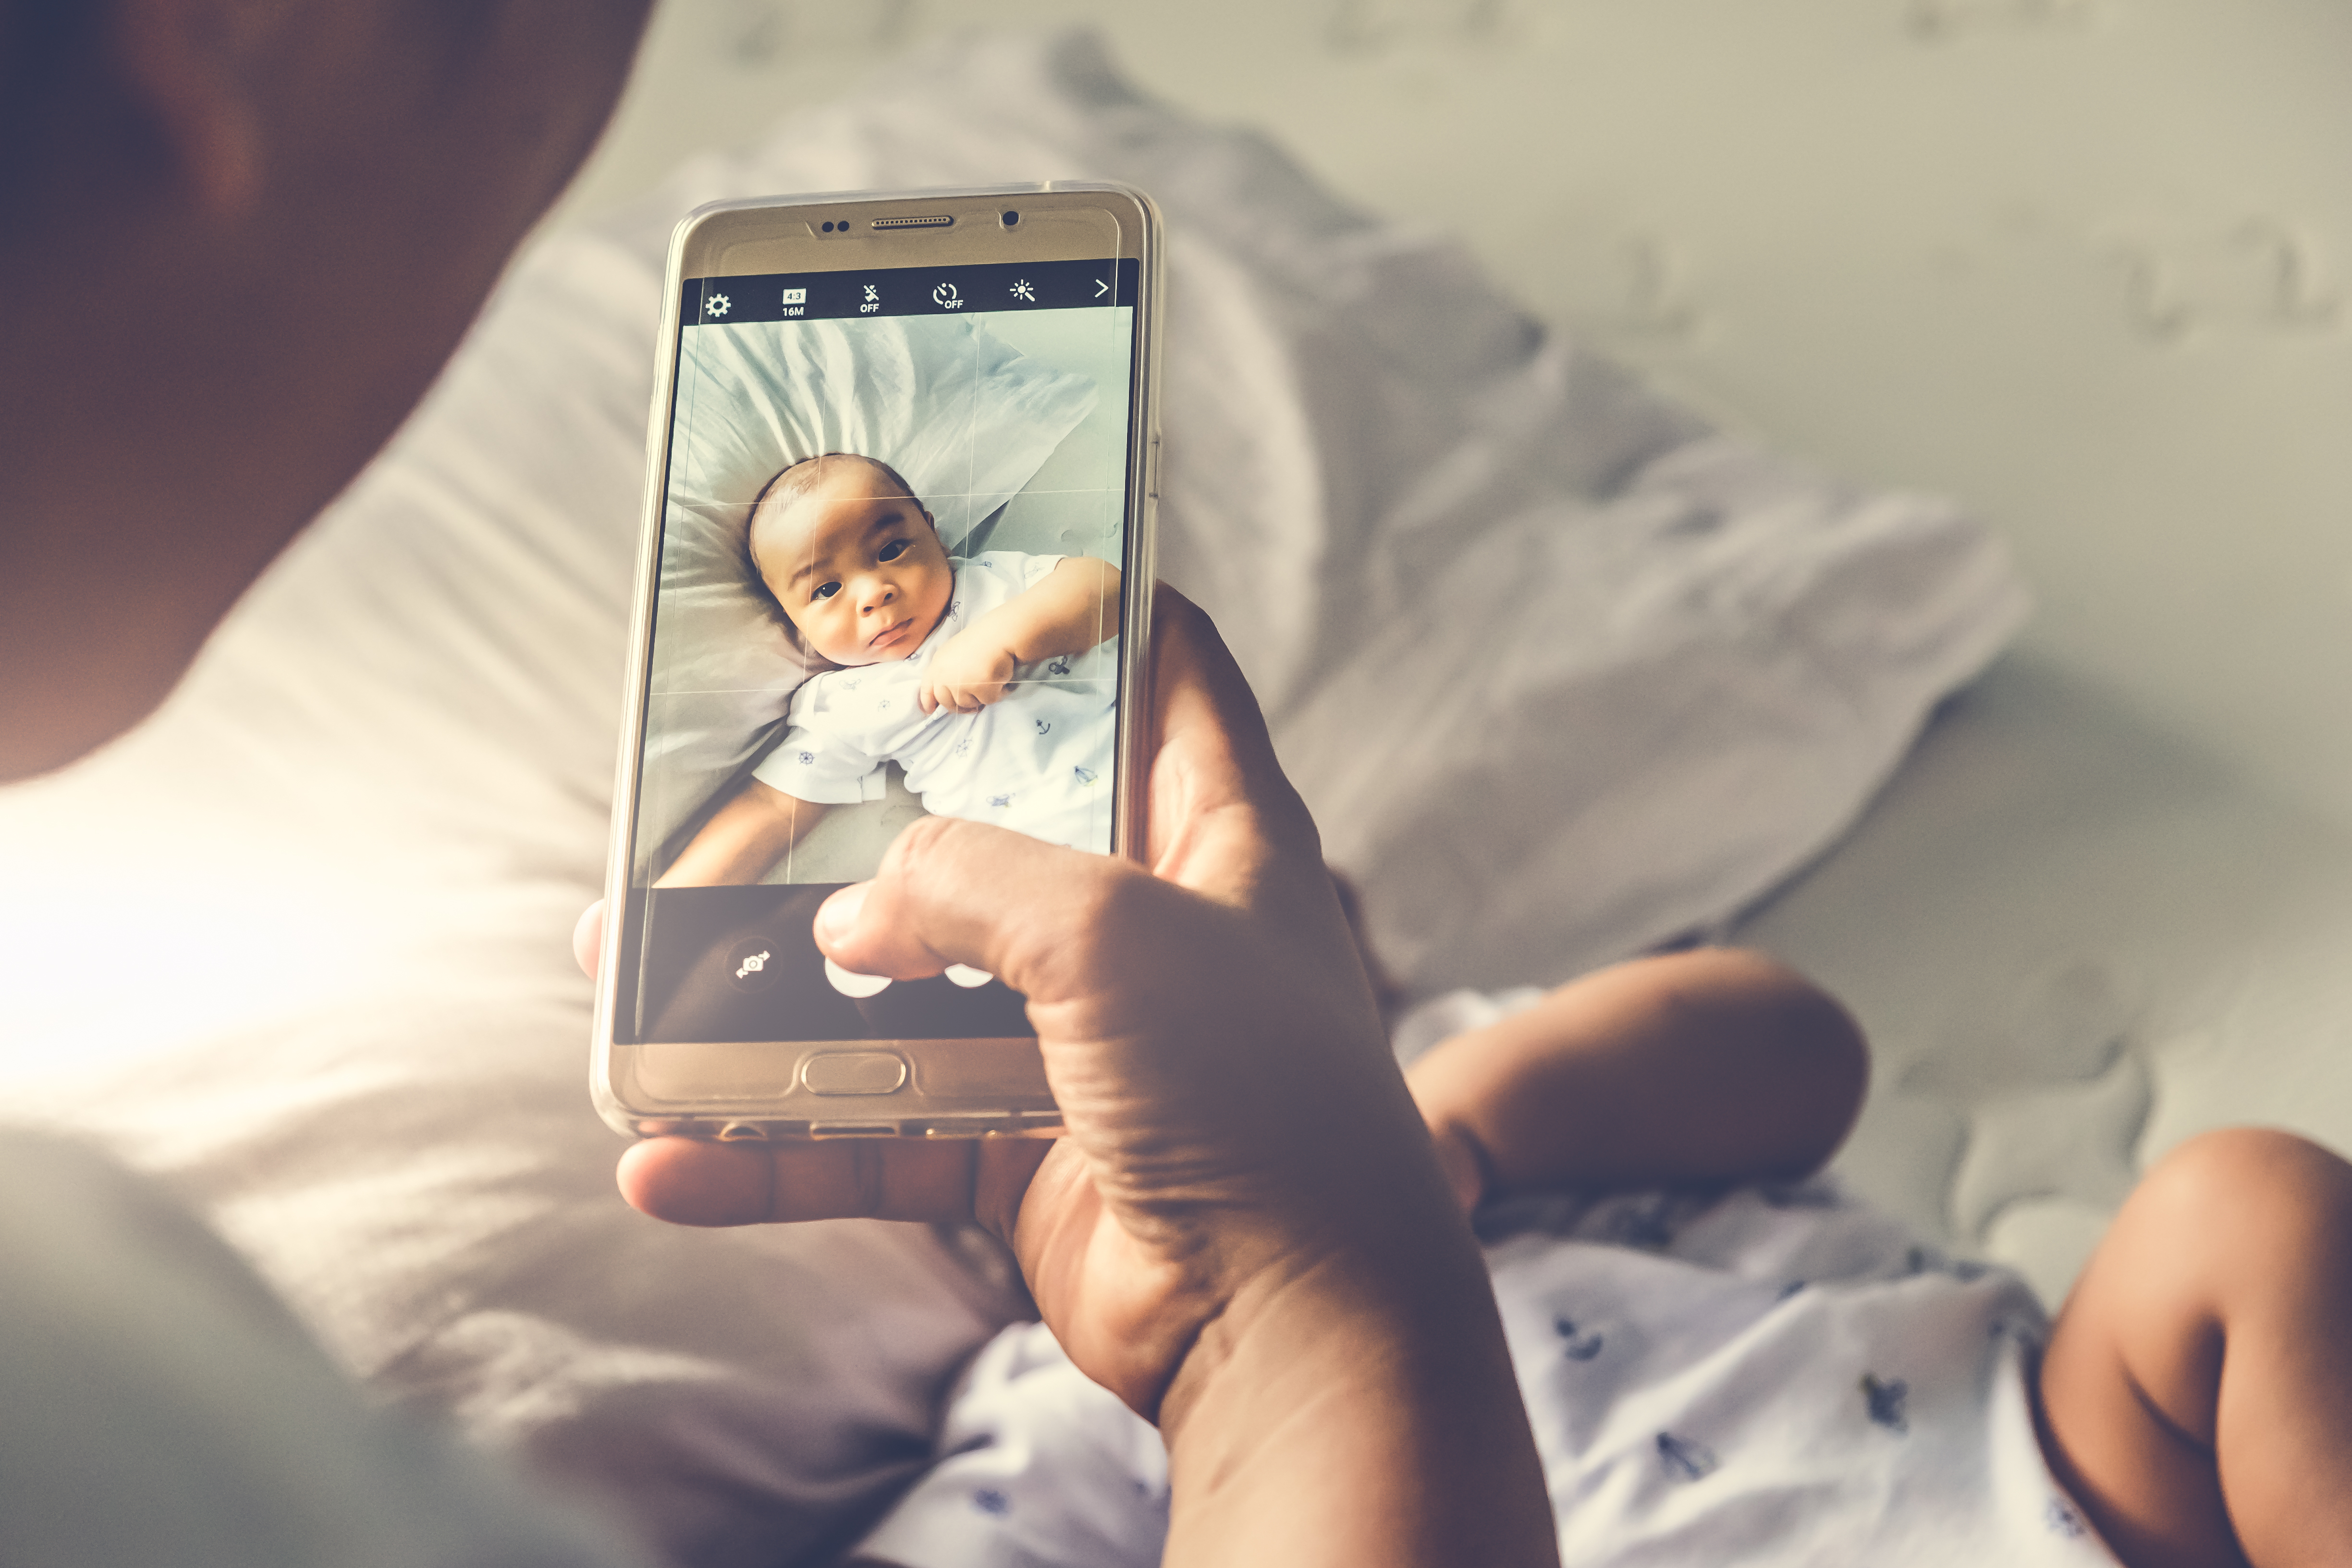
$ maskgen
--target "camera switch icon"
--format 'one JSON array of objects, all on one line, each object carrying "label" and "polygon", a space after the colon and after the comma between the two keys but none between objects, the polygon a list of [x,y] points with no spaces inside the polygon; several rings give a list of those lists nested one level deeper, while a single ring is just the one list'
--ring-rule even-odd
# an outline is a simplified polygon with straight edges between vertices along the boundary
[{"label": "camera switch icon", "polygon": [[721,972],[736,990],[754,994],[767,991],[776,984],[782,973],[778,945],[768,936],[756,935],[733,944],[723,956]]}]

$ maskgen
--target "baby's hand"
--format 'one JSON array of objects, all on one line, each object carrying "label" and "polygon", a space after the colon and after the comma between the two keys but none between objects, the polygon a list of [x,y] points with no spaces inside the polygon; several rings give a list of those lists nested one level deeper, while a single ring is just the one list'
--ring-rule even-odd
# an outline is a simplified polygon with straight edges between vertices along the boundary
[{"label": "baby's hand", "polygon": [[973,626],[947,640],[931,658],[919,694],[919,705],[927,715],[942,707],[971,713],[999,701],[1006,695],[1017,664],[1012,651],[988,639],[975,638]]}]

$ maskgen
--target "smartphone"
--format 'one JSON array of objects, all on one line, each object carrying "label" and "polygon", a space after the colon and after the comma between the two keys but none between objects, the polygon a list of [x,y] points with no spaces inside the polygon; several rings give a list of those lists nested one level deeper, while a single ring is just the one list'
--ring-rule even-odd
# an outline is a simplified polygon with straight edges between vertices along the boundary
[{"label": "smartphone", "polygon": [[926,813],[981,820],[1093,853],[1140,856],[1157,436],[1155,407],[1161,235],[1150,199],[1121,185],[1055,184],[827,195],[706,205],[679,225],[669,255],[593,1041],[593,1092],[603,1117],[624,1132],[751,1140],[873,1136],[1049,1135],[1061,1126],[1021,994],[976,968],[911,981],[847,973],[815,948],[813,912],[836,889],[871,877],[899,831]]}]

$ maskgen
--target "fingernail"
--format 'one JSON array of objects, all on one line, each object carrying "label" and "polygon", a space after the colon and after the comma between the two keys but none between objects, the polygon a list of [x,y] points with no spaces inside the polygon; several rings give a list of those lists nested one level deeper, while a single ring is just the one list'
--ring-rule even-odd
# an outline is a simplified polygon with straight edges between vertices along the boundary
[{"label": "fingernail", "polygon": [[857,921],[870,887],[869,883],[858,883],[840,889],[821,905],[814,919],[814,930],[820,942],[836,940],[846,935]]}]

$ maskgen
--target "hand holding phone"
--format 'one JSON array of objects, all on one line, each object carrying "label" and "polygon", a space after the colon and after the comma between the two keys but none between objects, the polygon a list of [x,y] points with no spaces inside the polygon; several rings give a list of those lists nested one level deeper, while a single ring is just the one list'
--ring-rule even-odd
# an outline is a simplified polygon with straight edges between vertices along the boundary
[{"label": "hand holding phone", "polygon": [[1204,615],[1163,588],[1154,636],[1157,746],[1149,762],[1149,868],[936,818],[897,841],[876,879],[833,895],[815,921],[827,956],[856,970],[910,980],[959,962],[1001,974],[1029,996],[1068,1134],[1059,1142],[916,1140],[735,1143],[664,1137],[638,1144],[623,1156],[622,1190],[641,1210],[684,1224],[722,1225],[852,1216],[985,1224],[1014,1248],[1044,1312],[1086,1370],[1150,1413],[1175,1359],[1228,1280],[1214,1268],[1171,1272],[1165,1258],[1215,1241],[1237,1268],[1251,1261],[1233,1230],[1353,1246],[1368,1207],[1381,1227],[1402,1225],[1444,1186],[1392,1063],[1308,815],[1279,770],[1253,698]]},{"label": "hand holding phone", "polygon": [[1029,994],[1068,1131],[1061,1140],[774,1142],[756,1146],[657,1137],[623,1156],[621,1187],[640,1210],[683,1224],[719,1225],[865,1216],[986,1226],[1013,1247],[1045,1320],[1081,1369],[1162,1427],[1178,1485],[1168,1562],[1402,1564],[1442,1560],[1556,1566],[1550,1514],[1482,1262],[1394,1066],[1307,813],[1279,771],[1253,699],[1205,616],[1163,590],[1156,629],[1148,869],[947,820],[902,837],[877,878],[827,904],[819,940],[836,961],[879,973],[921,975],[950,961],[995,968]]},{"label": "hand holding phone", "polygon": [[[1549,1515],[1483,1269],[1384,1042],[1311,822],[1279,772],[1255,705],[1204,616],[1171,599],[1155,626],[1150,559],[1156,218],[1132,192],[1076,188],[745,205],[697,216],[674,246],[673,326],[655,422],[657,450],[601,967],[594,1083],[606,1119],[646,1139],[623,1156],[623,1192],[646,1212],[695,1225],[845,1216],[984,1223],[1013,1246],[1041,1310],[1078,1366],[1161,1424],[1180,1481],[1170,1562],[1552,1562]],[[903,242],[958,227],[969,244],[919,269]],[[766,726],[740,755],[721,742],[751,716]],[[1023,351],[973,326],[990,303]]]}]

